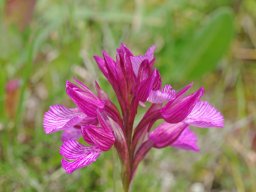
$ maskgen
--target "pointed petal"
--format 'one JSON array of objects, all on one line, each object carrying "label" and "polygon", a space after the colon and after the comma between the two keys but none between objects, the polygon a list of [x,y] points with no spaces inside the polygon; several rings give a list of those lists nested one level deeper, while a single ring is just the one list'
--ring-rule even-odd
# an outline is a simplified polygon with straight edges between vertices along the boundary
[{"label": "pointed petal", "polygon": [[199,101],[201,102],[197,102],[197,103],[190,114],[189,114],[185,120],[185,122],[191,125],[199,127],[206,127],[204,128],[213,127],[220,127],[220,128],[224,126],[224,119],[221,113],[208,103],[209,102],[203,101]]},{"label": "pointed petal", "polygon": [[197,144],[197,137],[194,132],[192,132],[187,126],[187,128],[183,130],[183,131],[176,141],[169,146],[173,147],[186,150],[191,150],[197,152],[199,151],[199,148]]},{"label": "pointed petal", "polygon": [[108,94],[107,96],[106,92],[104,92],[100,86],[97,81],[95,81],[95,85],[98,97],[102,100],[105,101],[109,101]]},{"label": "pointed petal", "polygon": [[110,57],[106,51],[101,52],[103,53],[103,57],[105,61],[107,69],[108,69],[109,74],[111,73],[114,79],[119,79],[117,78],[119,74],[118,75],[116,70],[117,68],[116,62]]},{"label": "pointed petal", "polygon": [[157,148],[162,148],[170,145],[176,141],[182,132],[182,131],[188,127],[189,126],[184,123],[180,123],[174,124],[166,123],[162,123],[150,133],[149,138],[154,144],[154,147]]},{"label": "pointed petal", "polygon": [[63,159],[62,160],[62,166],[68,174],[69,174],[76,170],[87,166],[91,164],[97,160],[101,153],[101,152],[98,148],[85,146],[74,140],[69,140],[65,142],[64,142],[61,147],[60,150],[60,154],[65,158]]},{"label": "pointed petal", "polygon": [[182,97],[193,85],[193,83],[191,83],[189,84],[182,89],[178,91],[176,97]]},{"label": "pointed petal", "polygon": [[[135,76],[133,71],[132,64],[130,58],[130,57],[134,55],[132,53],[124,44],[120,44],[122,45],[117,49],[116,58],[116,62],[119,67],[120,67],[120,71],[122,71],[122,75],[119,77],[124,77],[124,79],[122,80],[120,79],[121,83],[123,80],[123,82],[120,87],[127,87],[127,91],[131,90],[131,86],[132,88],[134,85],[135,80]],[[126,94],[128,93],[123,93]]]},{"label": "pointed petal", "polygon": [[143,56],[132,56],[131,59],[131,61],[133,69],[135,76],[138,76],[139,69],[142,62],[144,61],[145,57]]},{"label": "pointed petal", "polygon": [[82,127],[82,134],[85,140],[86,141],[90,144],[92,144],[96,146],[101,150],[103,151],[107,151],[111,148],[115,141],[115,138],[111,130],[106,130],[101,127],[94,126],[92,125],[87,125],[89,126]]},{"label": "pointed petal", "polygon": [[147,100],[148,101],[152,103],[161,103],[175,99],[176,95],[176,93],[174,89],[172,89],[171,85],[165,85],[163,89],[161,90],[153,91],[153,90],[151,91],[149,96]]},{"label": "pointed petal", "polygon": [[80,138],[82,136],[80,128],[71,127],[73,128],[64,129],[63,133],[62,134],[61,140],[64,142],[65,141],[72,140],[76,140]]},{"label": "pointed petal", "polygon": [[49,134],[55,132],[69,128],[74,126],[80,123],[86,116],[82,113],[80,112],[76,109],[69,109],[61,105],[54,105],[50,107],[49,111],[46,112],[44,116],[43,124],[45,133]]},{"label": "pointed petal", "polygon": [[127,87],[125,78],[126,76],[126,74],[123,67],[126,65],[125,61],[121,61],[120,55],[117,54],[116,62],[110,57],[106,51],[103,51],[103,57],[105,61],[107,70],[108,70],[109,76],[109,81],[117,94],[124,94],[121,92],[125,92]]},{"label": "pointed petal", "polygon": [[161,76],[159,71],[157,69],[156,72],[156,76],[155,80],[153,84],[153,90],[159,90],[161,88],[162,84]]},{"label": "pointed petal", "polygon": [[107,132],[112,132],[111,126],[108,121],[108,118],[105,113],[98,110],[97,111],[97,116],[99,123],[103,129]]},{"label": "pointed petal", "polygon": [[140,84],[138,88],[137,94],[136,96],[139,102],[140,101],[145,102],[149,96],[149,95],[152,90],[154,81],[155,81],[156,75],[156,70],[154,70],[154,71],[150,77],[142,82]]},{"label": "pointed petal", "polygon": [[152,69],[149,62],[147,61],[149,60],[145,60],[141,63],[138,73],[137,80],[138,82],[142,82],[147,79],[150,78],[151,72],[152,74]]},{"label": "pointed petal", "polygon": [[119,54],[120,50],[123,50],[127,55],[132,56],[133,56],[133,54],[131,50],[123,43],[122,42],[120,46],[117,50],[117,51]]},{"label": "pointed petal", "polygon": [[94,59],[98,65],[99,68],[107,79],[110,80],[110,78],[108,70],[106,66],[106,64],[104,59],[98,56],[94,56]]},{"label": "pointed petal", "polygon": [[157,46],[153,45],[151,47],[150,46],[146,52],[145,56],[146,56],[150,59],[148,60],[152,60],[154,56],[154,54],[156,47]]},{"label": "pointed petal", "polygon": [[176,98],[174,101],[170,101],[170,105],[168,102],[166,105],[162,110],[161,112],[162,116],[167,122],[172,123],[177,123],[182,121],[189,115],[192,110],[203,94],[204,91],[203,88],[201,88],[193,94],[186,97],[180,100],[176,101]]},{"label": "pointed petal", "polygon": [[91,92],[87,86],[80,82],[79,83],[80,87],[68,81],[67,80],[66,87],[66,91],[67,93],[73,101],[80,109],[82,111],[86,114],[91,117],[96,116],[96,109],[99,108],[104,108],[104,102],[103,102],[95,95]]},{"label": "pointed petal", "polygon": [[141,64],[144,60],[148,60],[148,62],[151,62],[154,58],[154,56],[155,46],[151,46],[147,51],[145,55],[135,56],[130,57],[133,69],[135,76],[138,76],[139,69]]}]

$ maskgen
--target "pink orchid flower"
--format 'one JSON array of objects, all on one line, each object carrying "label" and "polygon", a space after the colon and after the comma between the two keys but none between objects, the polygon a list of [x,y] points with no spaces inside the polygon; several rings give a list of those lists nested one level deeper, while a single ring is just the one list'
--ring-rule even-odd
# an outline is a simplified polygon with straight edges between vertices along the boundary
[{"label": "pink orchid flower", "polygon": [[[94,58],[100,69],[112,87],[115,93],[120,107],[120,111],[96,82],[96,95],[80,81],[76,80],[76,85],[68,81],[66,85],[66,92],[77,107],[69,109],[61,105],[54,105],[50,107],[49,111],[45,113],[44,120],[44,129],[47,134],[53,133],[57,131],[63,131],[62,139],[63,143],[59,152],[63,156],[62,165],[67,173],[71,173],[76,170],[87,166],[96,161],[102,153],[109,150],[114,146],[117,151],[122,164],[122,178],[125,191],[129,191],[129,186],[139,164],[151,148],[158,148],[171,147],[198,152],[199,150],[196,136],[189,127],[191,125],[197,127],[206,128],[215,127],[220,128],[224,126],[224,119],[220,112],[207,102],[201,100],[205,90],[201,88],[191,94],[187,94],[188,90],[192,87],[191,83],[179,91],[174,90],[171,85],[162,85],[161,77],[159,72],[154,66],[155,59],[154,54],[155,46],[150,47],[144,55],[134,56],[130,50],[123,44],[117,49],[116,60],[113,59],[103,50],[103,57],[95,56]],[[143,117],[136,127],[134,124],[138,108],[149,105]],[[159,120],[163,121],[160,125],[153,129],[153,124]],[[88,145],[77,142],[81,137]]]}]

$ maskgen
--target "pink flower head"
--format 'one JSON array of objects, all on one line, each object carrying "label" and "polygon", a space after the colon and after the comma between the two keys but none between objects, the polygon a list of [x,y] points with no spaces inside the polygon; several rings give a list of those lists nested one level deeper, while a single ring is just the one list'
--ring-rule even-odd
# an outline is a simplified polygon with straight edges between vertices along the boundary
[{"label": "pink flower head", "polygon": [[[135,56],[123,43],[117,50],[116,59],[111,58],[106,51],[102,52],[103,57],[95,56],[94,58],[99,68],[113,88],[120,106],[120,111],[101,88],[96,81],[96,95],[85,85],[76,79],[76,84],[67,81],[66,88],[67,93],[77,107],[69,109],[61,105],[54,105],[50,107],[49,111],[45,113],[44,120],[44,127],[46,134],[58,131],[63,131],[62,141],[63,141],[60,152],[63,157],[62,164],[67,173],[71,173],[77,169],[87,166],[96,161],[100,154],[111,149],[114,144],[117,151],[123,167],[123,176],[122,176],[124,187],[129,186],[138,165],[151,148],[156,148],[171,147],[194,151],[199,151],[197,144],[197,137],[189,127],[190,125],[203,128],[216,127],[223,127],[224,123],[223,115],[207,102],[201,100],[205,90],[201,88],[191,94],[187,94],[188,90],[192,87],[192,83],[177,92],[171,85],[163,85],[159,71],[154,66],[155,58],[154,56],[155,46],[150,47],[144,55]],[[134,124],[135,117],[136,118],[138,107],[143,106],[149,105],[143,117],[136,127]],[[77,141],[81,136],[88,145],[83,145]],[[162,120],[161,124],[152,130],[153,125],[158,120]]]}]

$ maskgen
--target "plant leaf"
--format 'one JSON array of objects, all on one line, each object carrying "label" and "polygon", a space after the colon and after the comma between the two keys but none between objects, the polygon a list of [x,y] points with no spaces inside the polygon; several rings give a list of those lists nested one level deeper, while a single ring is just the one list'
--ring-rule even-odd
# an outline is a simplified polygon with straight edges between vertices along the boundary
[{"label": "plant leaf", "polygon": [[177,78],[180,79],[194,79],[202,76],[202,75],[215,69],[218,63],[227,50],[229,49],[234,33],[233,14],[231,10],[227,8],[220,8],[212,13],[203,23],[203,26],[199,30],[195,31],[195,33],[180,54],[182,59],[179,64],[178,69]]}]

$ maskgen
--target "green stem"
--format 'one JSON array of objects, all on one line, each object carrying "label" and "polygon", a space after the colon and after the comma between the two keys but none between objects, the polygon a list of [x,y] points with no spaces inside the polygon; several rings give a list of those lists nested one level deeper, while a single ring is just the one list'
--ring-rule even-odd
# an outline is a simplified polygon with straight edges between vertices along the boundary
[{"label": "green stem", "polygon": [[124,192],[128,192],[130,191],[131,175],[131,170],[130,166],[126,166],[125,164],[122,176],[122,180]]}]

